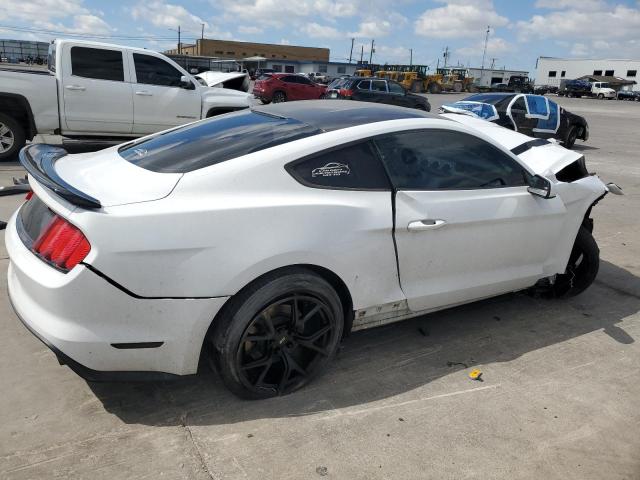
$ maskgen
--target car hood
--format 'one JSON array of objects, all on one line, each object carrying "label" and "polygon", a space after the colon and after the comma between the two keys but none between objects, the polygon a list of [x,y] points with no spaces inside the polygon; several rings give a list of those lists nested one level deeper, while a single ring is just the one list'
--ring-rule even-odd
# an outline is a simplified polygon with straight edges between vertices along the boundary
[{"label": "car hood", "polygon": [[55,172],[63,182],[98,201],[100,206],[105,207],[157,200],[168,196],[182,177],[182,173],[158,173],[137,166],[129,162],[119,155],[118,150],[121,146],[116,146],[98,152],[77,154],[69,154],[59,157],[52,166]]}]

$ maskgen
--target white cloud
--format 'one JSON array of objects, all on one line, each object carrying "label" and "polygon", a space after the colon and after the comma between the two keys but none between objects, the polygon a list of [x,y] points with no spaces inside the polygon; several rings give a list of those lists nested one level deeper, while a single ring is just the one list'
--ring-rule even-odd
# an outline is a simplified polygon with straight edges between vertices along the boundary
[{"label": "white cloud", "polygon": [[436,38],[481,37],[489,24],[492,28],[505,26],[510,22],[507,18],[498,14],[495,10],[492,0],[477,0],[473,3],[462,0],[437,0],[443,3],[448,3],[445,6],[427,10],[415,21],[414,30],[417,35]]},{"label": "white cloud", "polygon": [[83,6],[83,0],[4,0],[2,6],[3,12],[3,19],[14,19],[26,21],[32,21],[36,20],[47,21],[51,19],[69,17],[76,15],[86,14],[90,12]]},{"label": "white cloud", "polygon": [[344,37],[344,34],[343,34],[335,28],[330,26],[323,25],[313,22],[302,25],[299,30],[310,37],[315,38],[325,38],[332,39]]},{"label": "white cloud", "polygon": [[[515,46],[504,39],[499,37],[491,37],[487,43],[487,56],[510,52],[515,50]],[[460,48],[455,51],[456,54],[466,57],[477,56],[482,56],[484,48],[484,43],[478,43],[476,44]]]},{"label": "white cloud", "polygon": [[610,10],[604,10],[587,12],[574,10],[568,11],[552,12],[546,15],[535,15],[527,21],[518,21],[516,28],[520,39],[526,41],[537,38],[572,38],[584,40],[589,39],[636,38],[640,29],[640,9],[619,5]]},{"label": "white cloud", "polygon": [[570,9],[588,11],[600,10],[606,7],[606,3],[602,0],[537,0],[535,4],[535,8],[542,8],[555,10]]},{"label": "white cloud", "polygon": [[240,25],[237,29],[239,33],[246,34],[258,34],[263,33],[264,29],[254,26],[249,26]]},{"label": "white cloud", "polygon": [[390,33],[392,26],[391,22],[387,20],[371,20],[367,21],[364,21],[359,24],[359,28],[357,32],[350,32],[349,35],[356,38],[373,38],[384,37]]}]

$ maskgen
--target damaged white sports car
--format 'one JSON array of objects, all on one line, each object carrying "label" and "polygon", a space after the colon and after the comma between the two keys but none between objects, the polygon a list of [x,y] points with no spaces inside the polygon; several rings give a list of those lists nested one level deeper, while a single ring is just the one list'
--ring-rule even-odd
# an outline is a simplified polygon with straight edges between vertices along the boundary
[{"label": "damaged white sports car", "polygon": [[142,374],[195,374],[202,356],[211,361],[231,390],[242,397],[259,398],[288,393],[304,385],[325,368],[345,333],[535,286],[554,296],[579,294],[593,282],[598,270],[599,250],[592,236],[591,207],[607,193],[607,185],[586,171],[583,156],[542,139],[537,140],[484,121],[460,115],[434,115],[402,108],[368,103],[308,101],[258,107],[205,120],[91,154],[70,155],[58,147],[32,145],[23,150],[20,158],[30,175],[32,195],[11,218],[5,235],[9,256],[9,295],[24,324],[74,370],[89,379],[136,378]]}]

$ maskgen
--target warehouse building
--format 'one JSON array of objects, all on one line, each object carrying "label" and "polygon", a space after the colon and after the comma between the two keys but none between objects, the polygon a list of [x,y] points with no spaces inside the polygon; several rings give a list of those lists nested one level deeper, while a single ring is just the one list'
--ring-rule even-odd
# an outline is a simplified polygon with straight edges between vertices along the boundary
[{"label": "warehouse building", "polygon": [[27,62],[31,63],[46,64],[49,43],[45,42],[17,40],[4,39],[0,39],[0,57],[5,62],[14,63]]},{"label": "warehouse building", "polygon": [[490,87],[491,85],[499,83],[508,83],[510,78],[513,76],[521,76],[528,77],[529,72],[527,71],[481,68],[469,67],[469,75],[475,79],[474,83],[480,86]]},{"label": "warehouse building", "polygon": [[546,85],[555,86],[560,86],[561,81],[565,79],[576,79],[584,77],[591,77],[620,84],[620,88],[639,90],[637,82],[640,67],[640,60],[620,59],[568,59],[549,57],[539,57],[536,66],[536,75],[535,86],[542,86]]},{"label": "warehouse building", "polygon": [[284,60],[328,62],[330,51],[326,48],[306,47],[300,46],[244,42],[209,39],[198,39],[195,44],[181,44],[177,49],[167,50],[166,54],[176,54],[233,59],[239,59],[251,57],[263,57],[269,60]]}]

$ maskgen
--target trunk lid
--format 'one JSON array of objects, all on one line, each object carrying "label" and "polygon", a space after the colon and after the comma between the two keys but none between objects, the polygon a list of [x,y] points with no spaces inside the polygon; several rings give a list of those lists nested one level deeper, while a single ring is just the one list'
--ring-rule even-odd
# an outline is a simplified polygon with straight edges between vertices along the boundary
[{"label": "trunk lid", "polygon": [[92,153],[68,154],[63,148],[46,145],[36,144],[26,147],[20,154],[20,160],[31,177],[69,202],[83,208],[91,209],[157,200],[168,196],[182,176],[182,173],[158,173],[137,166],[121,157],[118,153],[119,146]]}]

